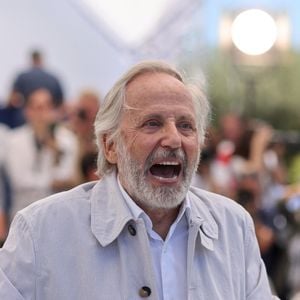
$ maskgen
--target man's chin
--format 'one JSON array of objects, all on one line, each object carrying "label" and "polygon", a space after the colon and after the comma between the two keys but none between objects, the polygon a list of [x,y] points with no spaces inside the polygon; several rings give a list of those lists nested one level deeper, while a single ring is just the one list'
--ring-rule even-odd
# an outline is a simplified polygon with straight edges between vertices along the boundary
[{"label": "man's chin", "polygon": [[155,201],[156,202],[152,201],[150,203],[145,201],[142,201],[139,203],[141,207],[146,208],[150,211],[153,210],[171,210],[179,207],[183,203],[183,199],[179,202],[174,202],[174,199],[172,199],[172,202],[166,201],[161,202]]},{"label": "man's chin", "polygon": [[177,207],[182,204],[186,195],[187,191],[181,190],[182,186],[176,186],[178,187],[170,186],[153,186],[146,188],[143,189],[143,197],[139,197],[139,201],[143,206],[147,206],[147,208],[154,209],[173,209]]}]

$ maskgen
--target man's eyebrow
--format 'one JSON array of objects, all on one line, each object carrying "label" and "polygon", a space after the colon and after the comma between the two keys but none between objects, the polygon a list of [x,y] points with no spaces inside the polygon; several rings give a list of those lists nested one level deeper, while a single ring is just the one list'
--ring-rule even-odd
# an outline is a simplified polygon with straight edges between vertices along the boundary
[{"label": "man's eyebrow", "polygon": [[142,123],[146,121],[151,119],[162,120],[163,118],[164,117],[160,114],[156,113],[148,113],[150,114],[146,114],[142,116],[137,117],[137,121],[138,123]]},{"label": "man's eyebrow", "polygon": [[195,117],[191,114],[185,114],[183,115],[182,115],[178,118],[176,118],[180,121],[182,120],[186,120],[190,121],[195,122]]},{"label": "man's eyebrow", "polygon": [[162,119],[163,117],[163,115],[158,113],[151,113],[147,114],[147,113],[143,116],[141,116],[141,119],[147,119],[151,118],[158,119]]},{"label": "man's eyebrow", "polygon": [[[140,116],[136,119],[140,122],[142,122],[146,120],[151,119],[163,120],[164,118],[164,114],[162,113],[150,113],[142,116]],[[175,121],[178,122],[183,121],[187,121],[191,122],[196,123],[196,121],[192,114],[186,114],[182,115],[178,116],[180,117],[175,117]]]}]

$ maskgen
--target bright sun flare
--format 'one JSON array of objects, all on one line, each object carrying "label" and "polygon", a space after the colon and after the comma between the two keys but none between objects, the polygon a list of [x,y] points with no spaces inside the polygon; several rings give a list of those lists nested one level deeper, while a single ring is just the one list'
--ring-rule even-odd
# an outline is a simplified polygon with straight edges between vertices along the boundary
[{"label": "bright sun flare", "polygon": [[232,24],[231,30],[231,34],[234,45],[241,51],[246,54],[251,55],[259,55],[264,53],[268,51],[274,44],[276,40],[277,36],[277,27],[275,22],[273,18],[267,13],[261,10],[257,9],[251,9],[243,12],[238,15],[234,20]]}]

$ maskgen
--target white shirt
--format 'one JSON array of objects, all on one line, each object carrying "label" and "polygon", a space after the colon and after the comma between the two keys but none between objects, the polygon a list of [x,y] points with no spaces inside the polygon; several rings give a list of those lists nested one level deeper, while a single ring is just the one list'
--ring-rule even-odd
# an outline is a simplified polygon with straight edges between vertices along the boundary
[{"label": "white shirt", "polygon": [[12,188],[12,198],[11,217],[13,217],[17,211],[27,206],[33,202],[51,194],[52,193],[51,186],[53,180],[65,180],[70,178],[74,173],[76,168],[77,146],[77,142],[73,133],[64,127],[58,126],[55,132],[55,138],[59,148],[62,153],[59,163],[55,163],[55,154],[48,148],[43,148],[38,151],[34,141],[34,134],[32,129],[29,125],[25,125],[16,129],[10,131],[8,138],[7,149],[5,156],[5,166]]},{"label": "white shirt", "polygon": [[165,241],[153,230],[152,222],[148,215],[133,201],[123,188],[118,179],[118,183],[122,194],[135,219],[143,219],[144,221],[149,238],[150,245],[150,249],[152,256],[152,260],[154,264],[156,283],[159,295],[159,299],[167,300],[182,299],[187,299],[187,255],[188,233],[188,220],[190,212],[190,202],[187,196],[175,221],[171,226]]}]

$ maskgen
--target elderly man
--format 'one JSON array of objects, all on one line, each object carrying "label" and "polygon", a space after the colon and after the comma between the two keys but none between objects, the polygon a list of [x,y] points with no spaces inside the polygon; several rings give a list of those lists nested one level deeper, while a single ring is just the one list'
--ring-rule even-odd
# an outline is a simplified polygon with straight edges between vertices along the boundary
[{"label": "elderly man", "polygon": [[88,183],[38,202],[18,213],[14,220],[8,238],[0,255],[0,299],[141,299],[237,299],[272,299],[264,266],[261,260],[251,220],[249,216],[240,206],[224,197],[191,187],[190,182],[199,160],[209,107],[203,92],[185,83],[179,73],[166,64],[158,62],[144,62],[134,67],[119,80],[108,94],[97,116],[95,127],[99,151],[98,162],[98,172],[102,178],[99,182]]}]

